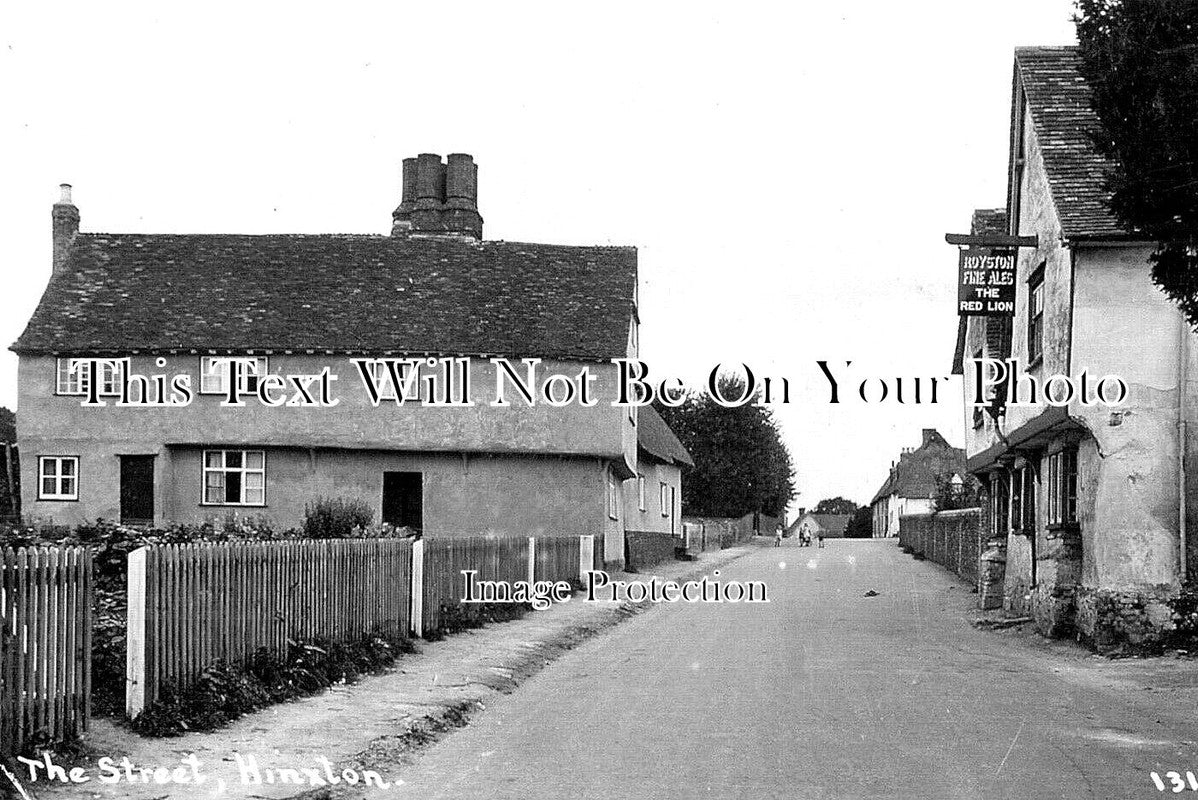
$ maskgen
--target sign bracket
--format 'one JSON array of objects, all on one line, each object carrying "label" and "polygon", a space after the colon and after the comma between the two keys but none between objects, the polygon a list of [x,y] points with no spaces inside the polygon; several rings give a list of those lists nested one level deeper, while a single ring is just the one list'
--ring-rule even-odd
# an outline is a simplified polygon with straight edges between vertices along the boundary
[{"label": "sign bracket", "polygon": [[1030,247],[1035,248],[1039,246],[1038,236],[1034,235],[1028,236],[1018,236],[1003,234],[957,234],[945,233],[946,242],[953,245],[998,248],[1009,248]]}]

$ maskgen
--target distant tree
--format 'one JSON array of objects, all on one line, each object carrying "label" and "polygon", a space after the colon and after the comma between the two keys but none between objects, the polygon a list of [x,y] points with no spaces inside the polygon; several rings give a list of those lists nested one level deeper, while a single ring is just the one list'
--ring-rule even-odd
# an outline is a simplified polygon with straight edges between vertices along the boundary
[{"label": "distant tree", "polygon": [[872,513],[870,507],[864,506],[859,508],[855,511],[846,528],[845,533],[845,538],[871,538],[873,534],[872,527]]},{"label": "distant tree", "polygon": [[1096,148],[1114,165],[1105,182],[1112,195],[1109,209],[1124,226],[1158,243],[1151,260],[1153,280],[1178,304],[1192,324],[1198,326],[1198,1],[1184,0],[1077,0],[1076,26],[1082,63],[1081,70],[1092,90],[1092,106],[1103,126],[1095,135]]},{"label": "distant tree", "polygon": [[859,509],[858,505],[854,502],[843,497],[838,497],[821,500],[812,511],[811,513],[824,514],[853,514]]},{"label": "distant tree", "polygon": [[15,413],[6,407],[0,407],[0,443],[16,443],[16,417]]},{"label": "distant tree", "polygon": [[[680,406],[672,408],[658,405],[657,409],[693,457],[696,467],[688,471],[683,481],[682,511],[685,515],[737,517],[757,510],[768,516],[781,516],[794,495],[794,470],[790,455],[782,440],[779,427],[769,408],[748,404],[730,408],[719,405],[706,393],[691,392]],[[744,383],[730,377],[718,379],[722,397],[733,398],[743,395]]]}]

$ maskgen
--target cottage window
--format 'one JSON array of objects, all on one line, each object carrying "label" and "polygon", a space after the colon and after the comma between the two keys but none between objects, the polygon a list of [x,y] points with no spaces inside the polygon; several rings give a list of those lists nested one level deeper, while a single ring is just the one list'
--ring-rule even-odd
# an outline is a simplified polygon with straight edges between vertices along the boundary
[{"label": "cottage window", "polygon": [[1048,458],[1048,524],[1053,525],[1067,525],[1077,523],[1077,452],[1075,448],[1068,448],[1052,454]]},{"label": "cottage window", "polygon": [[242,505],[261,506],[265,504],[265,456],[262,450],[208,450],[204,452],[203,469],[203,505]]},{"label": "cottage window", "polygon": [[619,487],[614,474],[610,470],[607,475],[607,480],[608,484],[607,491],[607,510],[609,518],[613,520],[618,520]]},{"label": "cottage window", "polygon": [[1011,521],[1010,517],[1011,485],[1009,474],[1004,473],[997,473],[992,476],[990,484],[991,496],[992,530],[995,536],[1004,536],[1009,532]]},{"label": "cottage window", "polygon": [[[81,358],[57,358],[56,393],[60,395],[87,395],[89,390],[87,363],[93,359]],[[123,388],[124,376],[128,370],[129,359],[95,359],[100,382],[99,396],[120,396]]]},{"label": "cottage window", "polygon": [[[421,379],[420,364],[399,359],[395,364],[395,371],[400,383],[406,392],[404,403],[419,404],[423,402],[421,396]],[[393,379],[386,360],[372,360],[367,366],[375,386],[378,390],[380,401],[396,401],[399,397],[399,387]]]},{"label": "cottage window", "polygon": [[200,393],[227,395],[229,387],[230,363],[231,358],[243,359],[237,390],[238,394],[252,394],[257,392],[258,378],[268,373],[268,361],[266,357],[226,356],[203,356],[201,360]]},{"label": "cottage window", "polygon": [[78,456],[41,456],[39,460],[39,500],[78,500]]},{"label": "cottage window", "polygon": [[666,482],[660,482],[660,510],[661,516],[665,517],[669,516],[671,503],[669,497],[669,488]]},{"label": "cottage window", "polygon": [[638,497],[638,507],[641,512],[646,511],[645,486],[645,479],[643,475],[638,475],[637,479]]},{"label": "cottage window", "polygon": [[1041,360],[1043,353],[1044,297],[1044,264],[1042,263],[1030,280],[1029,287],[1027,340],[1028,362],[1033,365]]}]

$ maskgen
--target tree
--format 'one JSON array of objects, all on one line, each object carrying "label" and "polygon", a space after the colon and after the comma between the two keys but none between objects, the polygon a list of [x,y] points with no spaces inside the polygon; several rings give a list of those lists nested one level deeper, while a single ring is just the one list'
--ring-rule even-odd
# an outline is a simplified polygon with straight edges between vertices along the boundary
[{"label": "tree", "polygon": [[[679,407],[655,406],[690,453],[696,466],[686,474],[683,484],[682,510],[685,515],[735,517],[758,511],[769,516],[781,516],[794,494],[794,471],[790,455],[783,443],[778,425],[770,408],[748,404],[728,408],[717,403],[706,393],[690,392]],[[718,380],[722,397],[732,398],[742,396],[745,383],[725,375]]]},{"label": "tree", "polygon": [[935,485],[932,506],[934,511],[944,511],[980,507],[979,495],[980,484],[972,475],[966,475],[962,480],[956,473],[939,473],[934,476]]},{"label": "tree", "polygon": [[845,538],[872,538],[873,533],[872,528],[872,512],[869,506],[864,506],[859,508],[855,511],[846,528],[845,533]]},{"label": "tree", "polygon": [[1083,74],[1092,90],[1092,106],[1102,124],[1094,138],[1097,149],[1114,165],[1105,182],[1112,195],[1109,208],[1122,225],[1158,243],[1151,259],[1153,280],[1181,308],[1192,325],[1198,326],[1198,3],[1191,0],[1078,0],[1075,16]]},{"label": "tree", "polygon": [[14,412],[5,407],[0,407],[0,443],[16,443],[16,416]]},{"label": "tree", "polygon": [[858,510],[858,506],[855,502],[839,496],[838,497],[821,500],[816,506],[811,513],[824,514],[853,514]]}]

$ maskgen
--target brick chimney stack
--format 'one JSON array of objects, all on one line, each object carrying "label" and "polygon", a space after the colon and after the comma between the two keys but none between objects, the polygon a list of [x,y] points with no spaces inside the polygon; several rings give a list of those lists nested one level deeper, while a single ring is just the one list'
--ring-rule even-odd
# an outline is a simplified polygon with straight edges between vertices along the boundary
[{"label": "brick chimney stack", "polygon": [[469,154],[450,154],[444,163],[439,155],[426,153],[403,161],[402,197],[399,207],[393,212],[392,235],[404,237],[439,236],[481,240],[483,221],[477,209],[477,166]]},{"label": "brick chimney stack", "polygon": [[71,197],[71,184],[60,184],[61,198],[52,206],[52,243],[53,247],[52,264],[52,275],[57,275],[64,269],[68,258],[70,247],[79,231],[80,216],[78,208],[73,204]]}]

